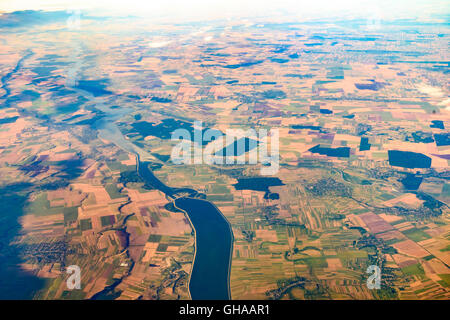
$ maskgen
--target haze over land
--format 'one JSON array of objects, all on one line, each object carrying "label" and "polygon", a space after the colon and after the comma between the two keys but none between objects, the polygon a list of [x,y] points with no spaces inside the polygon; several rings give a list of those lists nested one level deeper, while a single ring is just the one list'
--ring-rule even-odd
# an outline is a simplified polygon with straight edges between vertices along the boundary
[{"label": "haze over land", "polygon": [[96,1],[82,0],[75,1],[53,0],[34,1],[30,0],[4,0],[0,5],[0,12],[9,12],[23,10],[39,10],[52,11],[72,9],[79,9],[97,16],[123,16],[130,15],[151,18],[161,18],[166,19],[174,23],[178,21],[194,19],[201,20],[216,20],[240,18],[281,16],[286,19],[312,20],[326,18],[340,19],[365,18],[376,16],[381,19],[388,20],[403,18],[414,19],[436,19],[433,15],[448,16],[448,2],[444,0],[383,0],[379,1],[363,0],[358,1],[352,0],[319,0],[315,1],[299,0],[282,0],[278,1],[262,0],[246,0],[242,1],[236,0],[220,1],[196,0],[186,1],[182,0],[148,1],[131,0],[127,1],[117,0],[100,0]]}]

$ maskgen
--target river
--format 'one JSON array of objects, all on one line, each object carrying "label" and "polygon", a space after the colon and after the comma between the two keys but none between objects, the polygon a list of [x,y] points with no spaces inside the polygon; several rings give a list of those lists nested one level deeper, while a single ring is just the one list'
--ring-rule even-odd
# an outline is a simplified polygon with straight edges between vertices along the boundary
[{"label": "river", "polygon": [[[195,254],[189,282],[189,289],[190,295],[193,300],[227,300],[231,299],[229,281],[231,262],[233,243],[233,235],[231,227],[229,223],[217,207],[207,200],[191,197],[197,195],[196,190],[171,188],[167,186],[158,179],[148,167],[148,164],[139,160],[139,156],[137,156],[138,168],[139,175],[149,184],[174,199],[175,207],[183,211],[187,215],[195,233]],[[176,198],[177,193],[184,193],[189,192],[190,196]]]},{"label": "river", "polygon": [[190,277],[189,286],[190,295],[193,300],[228,300],[231,298],[229,285],[229,278],[233,240],[233,236],[231,228],[228,222],[216,206],[208,201],[200,199],[185,197],[175,199],[175,206],[188,214],[190,221],[194,228],[196,237],[195,248],[195,257]]},{"label": "river", "polygon": [[[107,115],[93,125],[98,131],[100,137],[113,143],[125,151],[134,154],[136,158],[136,169],[138,173],[149,185],[162,192],[173,201],[175,206],[187,215],[195,233],[195,254],[189,281],[189,293],[193,300],[205,299],[210,300],[231,300],[229,281],[233,244],[233,233],[229,223],[217,207],[210,202],[199,198],[199,193],[193,189],[183,188],[173,188],[166,185],[158,179],[150,169],[147,161],[141,161],[142,158],[156,162],[160,162],[148,152],[137,146],[123,136],[115,121],[133,110],[125,108],[111,108],[105,105],[101,98],[94,97],[90,92],[77,88],[76,91],[91,101],[95,103],[95,107]],[[106,297],[115,297],[106,290]],[[183,196],[177,198],[177,194]],[[114,285],[110,289],[114,290]]]}]

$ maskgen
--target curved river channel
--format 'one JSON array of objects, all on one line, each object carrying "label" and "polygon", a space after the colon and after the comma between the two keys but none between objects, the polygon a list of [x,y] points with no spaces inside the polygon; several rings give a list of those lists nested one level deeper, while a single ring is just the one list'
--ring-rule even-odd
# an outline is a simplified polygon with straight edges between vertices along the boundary
[{"label": "curved river channel", "polygon": [[[231,298],[229,285],[229,276],[231,264],[233,241],[233,235],[231,227],[229,223],[218,208],[213,204],[207,200],[196,198],[197,192],[191,189],[181,189],[171,188],[162,183],[151,171],[148,167],[148,163],[140,161],[139,156],[137,154],[138,169],[138,173],[149,184],[174,199],[173,201],[176,208],[184,212],[188,217],[195,232],[195,255],[189,282],[189,292],[193,300],[228,300]],[[176,197],[177,192],[184,194],[189,193],[189,196]]]},{"label": "curved river channel", "polygon": [[229,223],[217,207],[209,201],[198,198],[200,196],[197,191],[185,188],[171,188],[159,180],[148,167],[148,162],[141,161],[141,156],[147,159],[154,159],[151,154],[135,145],[125,138],[115,123],[116,120],[132,110],[122,109],[113,109],[104,104],[102,100],[95,97],[89,92],[79,89],[75,89],[80,93],[95,104],[96,108],[102,111],[106,116],[97,121],[94,125],[98,132],[100,137],[110,141],[126,151],[136,155],[137,169],[138,173],[149,185],[162,192],[173,202],[174,206],[185,213],[189,219],[195,233],[195,254],[189,281],[189,289],[190,295],[193,300],[205,299],[210,300],[231,300],[229,281],[233,243],[233,233]]}]

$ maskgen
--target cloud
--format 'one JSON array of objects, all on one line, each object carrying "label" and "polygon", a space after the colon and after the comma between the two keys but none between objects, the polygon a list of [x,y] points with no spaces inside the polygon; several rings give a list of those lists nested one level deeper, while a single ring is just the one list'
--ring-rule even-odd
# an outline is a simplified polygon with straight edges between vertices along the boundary
[{"label": "cloud", "polygon": [[156,42],[151,42],[147,45],[151,48],[159,48],[164,47],[170,44],[172,42],[170,41],[154,41]]}]

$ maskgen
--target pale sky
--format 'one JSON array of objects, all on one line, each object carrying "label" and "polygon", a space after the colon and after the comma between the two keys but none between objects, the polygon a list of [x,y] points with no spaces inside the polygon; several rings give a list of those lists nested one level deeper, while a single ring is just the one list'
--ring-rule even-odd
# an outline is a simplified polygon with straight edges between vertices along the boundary
[{"label": "pale sky", "polygon": [[418,18],[422,20],[429,19],[431,15],[438,13],[443,14],[450,14],[450,1],[446,0],[146,0],[29,0],[0,0],[0,11],[7,12],[19,10],[57,10],[80,9],[96,16],[115,15],[164,16],[199,18],[203,17],[212,18],[226,18],[252,16],[277,15],[282,12],[306,20],[327,17],[362,18],[375,15],[381,19],[388,20],[395,18]]}]

